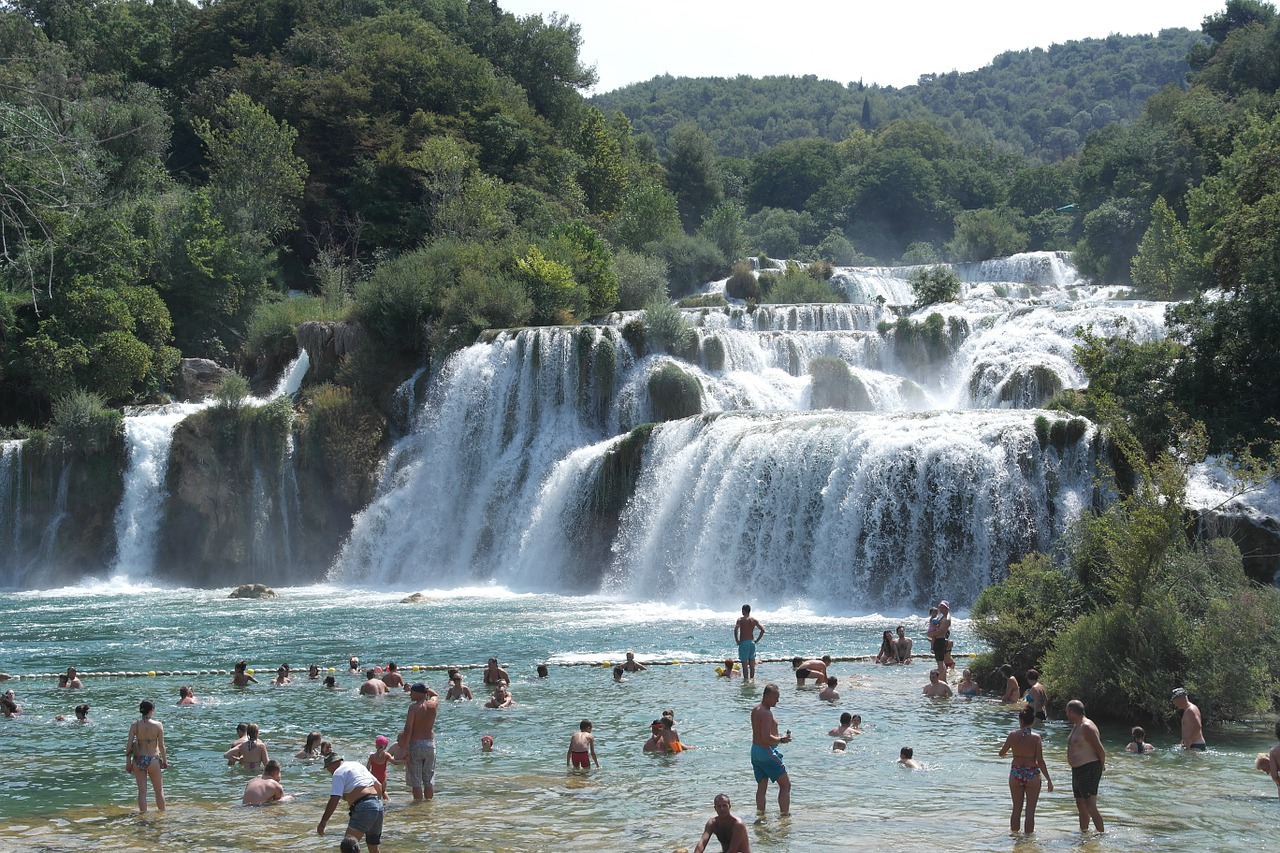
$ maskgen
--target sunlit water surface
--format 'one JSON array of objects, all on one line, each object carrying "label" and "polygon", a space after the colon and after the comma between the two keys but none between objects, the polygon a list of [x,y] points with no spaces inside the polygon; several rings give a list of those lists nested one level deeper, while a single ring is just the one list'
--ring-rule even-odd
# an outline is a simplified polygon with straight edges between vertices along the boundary
[{"label": "sunlit water surface", "polygon": [[[494,654],[511,670],[516,708],[486,711],[479,702],[445,704],[438,717],[438,797],[416,806],[393,769],[383,850],[572,851],[669,850],[695,842],[717,792],[729,792],[736,813],[754,819],[748,714],[766,679],[784,685],[777,719],[796,736],[783,750],[794,786],[792,819],[779,819],[772,786],[767,821],[751,828],[754,851],[1040,851],[1257,850],[1266,848],[1280,814],[1274,783],[1252,769],[1253,754],[1269,747],[1272,720],[1213,731],[1208,754],[1182,754],[1168,733],[1151,733],[1158,752],[1141,759],[1121,753],[1128,732],[1119,726],[1103,729],[1110,758],[1099,801],[1108,823],[1104,836],[1078,833],[1064,752],[1068,726],[1059,720],[1045,726],[1047,759],[1059,790],[1042,796],[1034,840],[1008,834],[1007,763],[996,754],[1014,714],[990,699],[923,700],[927,666],[887,667],[852,661],[834,665],[843,699],[834,707],[816,700],[816,689],[796,691],[787,663],[764,663],[754,686],[717,678],[708,660],[730,654],[733,614],[621,603],[601,598],[511,595],[501,590],[440,591],[421,604],[399,604],[402,594],[320,587],[285,589],[276,601],[227,600],[226,591],[165,590],[117,585],[5,595],[0,603],[1,670],[26,676],[77,667],[83,672],[223,670],[246,658],[264,684],[235,690],[224,675],[89,677],[84,691],[67,692],[47,677],[11,680],[24,714],[0,723],[0,748],[7,774],[0,803],[0,849],[31,851],[333,851],[345,825],[341,809],[324,839],[313,833],[329,792],[322,767],[293,758],[309,729],[319,729],[349,758],[366,758],[378,733],[395,737],[403,722],[407,698],[362,699],[346,658],[413,665],[477,664]],[[768,630],[759,652],[764,659],[827,653],[839,658],[875,654],[882,629],[904,622],[913,637],[924,634],[920,615],[833,617],[797,610],[758,613]],[[134,780],[123,772],[124,737],[141,698],[155,699],[168,744],[167,813],[136,814]],[[238,721],[257,721],[295,801],[263,809],[238,805],[247,774],[222,761]],[[651,719],[674,707],[683,741],[699,748],[677,756],[653,757],[641,753]],[[582,718],[593,719],[602,769],[585,774],[565,771],[567,740]],[[867,732],[836,754],[827,735],[843,709],[863,715]],[[613,684],[608,668],[581,664],[620,660],[628,648],[654,667]],[[304,671],[300,682],[280,688],[264,683],[282,661]],[[305,679],[311,662],[338,669],[337,692]],[[54,721],[81,701],[92,705],[90,726]],[[912,745],[925,770],[906,772],[893,763],[901,746]],[[175,708],[181,684],[191,684],[202,704]],[[959,623],[957,652],[974,650],[966,625]],[[495,737],[495,752],[480,753],[482,734]],[[537,662],[552,663],[549,679],[535,678]],[[431,670],[426,681],[443,691],[443,673]],[[482,698],[478,669],[466,679]]]}]

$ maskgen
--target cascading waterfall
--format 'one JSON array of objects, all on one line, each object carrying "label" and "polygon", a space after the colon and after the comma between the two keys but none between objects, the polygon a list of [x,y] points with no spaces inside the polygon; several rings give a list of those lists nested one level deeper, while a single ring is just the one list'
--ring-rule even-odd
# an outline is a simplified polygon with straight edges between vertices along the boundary
[{"label": "cascading waterfall", "polygon": [[[1032,253],[965,268],[965,300],[910,312],[909,270],[838,270],[865,293],[864,304],[685,309],[699,339],[695,357],[634,356],[621,335],[639,313],[614,314],[600,327],[507,331],[455,354],[432,381],[413,429],[392,451],[376,500],[357,520],[332,574],[338,580],[439,587],[486,580],[528,590],[603,589],[629,597],[735,606],[740,600],[808,602],[848,611],[917,606],[942,594],[966,605],[1014,559],[1048,545],[1094,498],[1096,444],[1091,425],[1078,419],[1048,442],[1043,425],[1063,417],[1036,408],[1055,392],[1085,382],[1072,357],[1076,328],[1152,341],[1163,334],[1163,304],[1108,301],[1116,289],[1087,286],[1059,253]],[[659,425],[635,443],[622,434],[653,417],[650,380],[671,363],[698,382],[704,414]],[[839,359],[865,393],[865,412],[814,411],[810,367],[818,357]],[[903,315],[920,325],[932,313],[941,313],[952,356],[939,362],[905,362],[894,324]]]},{"label": "cascading waterfall", "polygon": [[22,513],[22,457],[23,441],[7,440],[0,443],[0,542],[9,543],[5,549],[9,553],[0,555],[0,565],[17,566],[22,552],[22,527],[20,520]]}]

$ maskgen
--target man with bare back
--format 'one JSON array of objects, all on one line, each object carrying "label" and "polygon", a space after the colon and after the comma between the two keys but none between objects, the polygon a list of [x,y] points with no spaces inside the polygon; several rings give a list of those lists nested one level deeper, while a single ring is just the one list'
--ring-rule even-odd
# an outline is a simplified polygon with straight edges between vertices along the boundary
[{"label": "man with bare back", "polygon": [[742,616],[737,619],[733,631],[734,640],[738,647],[739,660],[741,661],[744,679],[749,680],[754,679],[756,662],[756,643],[765,635],[765,630],[761,624],[756,618],[751,616],[751,605],[745,604],[741,608]]},{"label": "man with bare back", "polygon": [[1095,723],[1085,716],[1085,707],[1081,701],[1073,699],[1066,704],[1066,715],[1072,727],[1068,740],[1067,758],[1072,770],[1072,787],[1078,813],[1080,830],[1086,831],[1091,817],[1098,832],[1104,831],[1103,820],[1097,808],[1096,801],[1100,780],[1105,768],[1106,754],[1100,740],[1099,731]]},{"label": "man with bare back", "polygon": [[782,755],[776,748],[779,744],[792,742],[790,729],[783,736],[778,736],[778,724],[772,710],[781,698],[777,684],[769,683],[764,689],[760,703],[754,707],[751,713],[753,740],[751,751],[751,761],[757,785],[756,799],[757,813],[762,817],[765,810],[767,789],[770,781],[777,782],[779,788],[778,803],[781,816],[789,816],[791,785],[787,771],[782,762]]},{"label": "man with bare back", "polygon": [[408,710],[404,728],[397,739],[397,743],[406,753],[406,779],[413,792],[413,798],[415,802],[433,798],[436,756],[435,752],[434,725],[438,709],[438,697],[430,694],[425,683],[419,682],[412,685],[410,689],[411,703]]}]

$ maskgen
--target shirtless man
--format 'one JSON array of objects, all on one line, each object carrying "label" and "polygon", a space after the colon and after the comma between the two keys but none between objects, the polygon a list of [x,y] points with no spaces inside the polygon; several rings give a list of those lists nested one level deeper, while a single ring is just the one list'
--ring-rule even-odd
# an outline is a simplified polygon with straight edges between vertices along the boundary
[{"label": "shirtless man", "polygon": [[772,710],[779,702],[780,692],[777,684],[769,683],[764,689],[761,702],[752,709],[751,718],[753,737],[751,751],[751,759],[754,775],[757,783],[756,800],[757,813],[762,816],[765,811],[768,782],[773,781],[779,785],[778,803],[781,816],[789,816],[791,785],[788,773],[782,762],[782,754],[775,748],[782,743],[791,743],[790,729],[782,736],[778,736],[778,724]]},{"label": "shirtless man", "polygon": [[626,652],[626,659],[621,665],[625,672],[632,673],[646,671],[647,667],[641,663],[635,660],[635,652],[630,650]]},{"label": "shirtless man", "polygon": [[360,685],[359,692],[362,695],[375,696],[381,696],[387,693],[387,685],[382,679],[378,678],[376,671],[372,669],[366,670],[366,681]]},{"label": "shirtless man", "polygon": [[899,625],[896,630],[897,634],[897,638],[894,642],[897,661],[901,664],[906,664],[911,662],[913,640],[905,635],[905,626]]},{"label": "shirtless man", "polygon": [[510,679],[507,671],[499,666],[496,658],[492,657],[488,659],[483,679],[483,684],[493,686],[503,682],[510,683]]},{"label": "shirtless man", "polygon": [[953,694],[952,689],[946,681],[941,679],[938,670],[931,670],[929,673],[930,683],[923,688],[922,692],[925,697],[932,698],[950,698]]},{"label": "shirtless man", "polygon": [[429,695],[426,683],[419,682],[410,687],[411,703],[408,710],[404,727],[396,742],[406,753],[406,779],[413,792],[413,798],[415,802],[434,797],[435,756],[434,725],[438,709],[438,697]]},{"label": "shirtless man", "polygon": [[1275,726],[1275,734],[1278,742],[1270,751],[1268,755],[1269,763],[1267,771],[1277,786],[1278,795],[1280,792],[1280,720],[1278,720]]},{"label": "shirtless man", "polygon": [[333,778],[330,796],[323,815],[316,828],[317,834],[323,836],[328,821],[342,800],[346,800],[350,805],[346,837],[358,842],[362,837],[366,838],[369,853],[380,853],[379,849],[383,826],[384,810],[379,794],[376,780],[367,768],[357,762],[346,762],[334,752],[325,759],[325,769]]},{"label": "shirtless man", "polygon": [[729,795],[720,792],[713,800],[716,816],[708,820],[701,837],[694,849],[693,853],[703,853],[713,835],[719,840],[722,853],[750,853],[750,844],[746,824],[742,819],[731,814],[731,805]]},{"label": "shirtless man", "polygon": [[485,708],[492,709],[504,709],[512,707],[515,703],[513,698],[507,687],[505,682],[498,684],[489,700],[484,705]]},{"label": "shirtless man", "polygon": [[67,668],[66,672],[67,682],[65,687],[73,689],[83,688],[83,681],[78,677],[76,668],[72,666]]},{"label": "shirtless man", "polygon": [[382,674],[381,679],[388,689],[396,689],[404,687],[404,681],[395,662],[389,662],[387,666],[386,671]]},{"label": "shirtless man", "polygon": [[1182,712],[1181,723],[1181,748],[1203,751],[1207,749],[1203,734],[1201,714],[1199,708],[1190,701],[1186,689],[1178,687],[1172,691],[1172,700],[1175,706]]},{"label": "shirtless man", "polygon": [[651,737],[647,740],[643,746],[643,752],[666,753],[666,743],[664,735],[665,730],[665,726],[662,719],[655,719],[651,725]]},{"label": "shirtless man", "polygon": [[292,796],[285,793],[280,782],[281,774],[281,768],[279,762],[273,759],[267,762],[262,775],[250,780],[246,785],[242,798],[242,805],[262,805],[274,802],[293,800]]},{"label": "shirtless man", "polygon": [[827,676],[827,668],[831,661],[830,655],[825,655],[820,659],[805,659],[798,656],[792,658],[792,665],[795,672],[798,687],[803,686],[808,678],[813,678],[816,684],[824,683]]},{"label": "shirtless man", "polygon": [[840,695],[836,688],[838,681],[836,677],[829,675],[826,679],[826,686],[822,689],[818,695],[819,700],[831,702],[839,702]]},{"label": "shirtless man", "polygon": [[445,699],[449,701],[471,700],[473,698],[472,693],[469,688],[463,683],[463,679],[460,672],[453,672],[450,677],[450,684],[446,692]]},{"label": "shirtless man", "polygon": [[940,677],[945,681],[948,650],[947,643],[951,626],[950,609],[948,600],[941,600],[937,606],[938,614],[929,620],[927,633]]},{"label": "shirtless man", "polygon": [[742,667],[744,679],[750,680],[754,679],[756,662],[756,643],[765,635],[765,630],[759,621],[750,615],[752,606],[745,604],[741,608],[742,616],[736,620],[733,632],[734,640],[738,647],[738,654]]},{"label": "shirtless man", "polygon": [[1106,754],[1100,740],[1099,731],[1095,723],[1085,716],[1085,708],[1081,701],[1073,699],[1066,704],[1066,716],[1072,727],[1067,746],[1067,758],[1072,770],[1072,786],[1079,818],[1080,831],[1088,830],[1090,817],[1099,833],[1104,830],[1103,821],[1096,804],[1099,783],[1105,768]]}]

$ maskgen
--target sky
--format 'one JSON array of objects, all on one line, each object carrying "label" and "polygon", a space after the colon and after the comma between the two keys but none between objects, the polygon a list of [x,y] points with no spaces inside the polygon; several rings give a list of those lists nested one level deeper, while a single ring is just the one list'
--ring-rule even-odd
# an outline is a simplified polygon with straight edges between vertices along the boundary
[{"label": "sky", "polygon": [[1223,11],[1226,0],[1078,0],[1050,2],[1031,0],[904,0],[870,3],[861,0],[516,0],[498,0],[501,9],[519,15],[562,13],[581,26],[583,64],[595,66],[599,83],[585,94],[601,93],[667,73],[674,76],[811,75],[838,81],[895,86],[913,85],[921,74],[977,70],[1002,52],[1113,34],[1154,34],[1170,26],[1197,30],[1205,16]]}]

